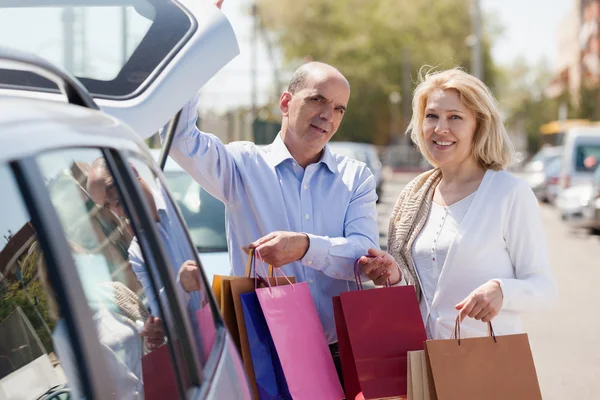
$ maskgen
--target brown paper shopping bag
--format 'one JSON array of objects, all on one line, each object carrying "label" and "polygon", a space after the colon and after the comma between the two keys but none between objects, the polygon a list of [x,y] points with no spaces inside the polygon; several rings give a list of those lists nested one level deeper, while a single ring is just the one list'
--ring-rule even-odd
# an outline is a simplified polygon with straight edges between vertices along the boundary
[{"label": "brown paper shopping bag", "polygon": [[231,288],[231,280],[252,280],[249,278],[243,277],[225,276],[215,275],[213,279],[212,288],[214,293],[226,326],[239,352],[241,353],[241,349],[239,333],[237,325],[237,320],[235,315],[235,311]]},{"label": "brown paper shopping bag", "polygon": [[490,337],[460,339],[460,323],[457,317],[454,339],[444,340],[430,340],[425,343],[425,350],[430,364],[436,395],[439,400],[507,400],[541,400],[541,394],[527,334],[519,334],[495,336],[491,323],[488,324]]},{"label": "brown paper shopping bag", "polygon": [[[246,285],[253,284],[254,280],[250,277],[251,274],[253,255],[249,254],[245,275],[244,277],[232,276],[214,275],[212,283],[212,289],[226,326],[240,354],[242,354],[242,350],[237,318],[231,286],[231,281],[236,280],[246,281]],[[272,276],[272,267],[269,265],[269,275]]]}]

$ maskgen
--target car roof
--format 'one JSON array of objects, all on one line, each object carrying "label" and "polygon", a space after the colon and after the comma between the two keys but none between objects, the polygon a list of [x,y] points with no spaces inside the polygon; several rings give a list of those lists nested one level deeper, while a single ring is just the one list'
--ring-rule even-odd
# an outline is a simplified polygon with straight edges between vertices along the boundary
[{"label": "car roof", "polygon": [[103,147],[141,152],[145,152],[147,147],[138,135],[128,126],[122,122],[100,111],[57,101],[5,96],[0,95],[0,139],[3,144],[0,148],[0,163],[54,149],[68,147]]}]

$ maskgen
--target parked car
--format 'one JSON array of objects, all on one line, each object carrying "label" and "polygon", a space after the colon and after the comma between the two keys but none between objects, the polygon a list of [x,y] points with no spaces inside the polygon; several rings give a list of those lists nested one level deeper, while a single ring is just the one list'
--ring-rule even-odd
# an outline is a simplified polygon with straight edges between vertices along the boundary
[{"label": "parked car", "polygon": [[[236,38],[228,21],[211,3],[192,0],[151,0],[121,1],[89,0],[84,2],[8,0],[0,9],[0,43],[40,52],[59,63],[66,53],[63,69],[31,53],[0,48],[0,232],[4,237],[0,250],[0,398],[36,399],[66,385],[70,398],[107,399],[251,399],[242,363],[215,303],[205,271],[161,171],[143,141],[165,124],[217,71],[239,53]],[[71,29],[64,41],[59,28],[81,24],[80,15],[87,15],[86,30],[116,26],[124,15],[133,34],[121,59],[121,47],[106,45],[88,49],[90,69],[74,68],[71,45],[82,42],[82,29]],[[176,245],[177,251],[200,265],[201,275],[198,290],[183,295],[172,250]],[[139,251],[140,262],[134,271],[132,249]],[[139,286],[142,274],[150,284]],[[40,20],[36,30],[25,29]],[[54,41],[56,28],[60,40]]]},{"label": "parked car", "polygon": [[588,229],[595,234],[600,234],[600,167],[597,167],[594,173],[591,186],[589,200],[583,210],[583,217],[582,226]]},{"label": "parked car", "polygon": [[596,127],[579,127],[568,130],[564,141],[562,158],[563,160],[561,167],[561,189],[582,185],[590,185],[593,173],[596,167],[600,162],[600,128]]},{"label": "parked car", "polygon": [[556,206],[562,219],[574,227],[583,227],[584,211],[590,201],[592,193],[592,187],[590,184],[584,185],[583,184],[562,190],[556,200]]},{"label": "parked car", "polygon": [[544,147],[523,167],[522,177],[526,180],[539,200],[549,202],[556,197],[558,188],[556,178],[557,172],[555,167],[560,166],[560,161],[563,151],[562,147],[557,146],[553,147]]},{"label": "parked car", "polygon": [[[164,174],[169,188],[182,213],[192,240],[195,246],[207,277],[212,284],[213,275],[230,275],[231,267],[228,252],[225,218],[225,207],[223,203],[212,196],[196,182],[173,160],[168,157],[164,169]],[[161,149],[152,149],[151,153],[154,159],[158,161]]]},{"label": "parked car", "polygon": [[382,164],[379,157],[376,146],[367,143],[349,142],[336,142],[338,141],[329,143],[330,148],[333,152],[349,158],[364,162],[373,174],[376,181],[376,190],[378,197],[378,202],[381,198],[383,185],[382,168]]}]

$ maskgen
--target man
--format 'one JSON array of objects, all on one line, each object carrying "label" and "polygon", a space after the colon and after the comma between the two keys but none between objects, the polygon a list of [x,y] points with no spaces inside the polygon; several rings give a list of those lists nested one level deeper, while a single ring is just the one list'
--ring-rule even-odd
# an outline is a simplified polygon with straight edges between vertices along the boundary
[{"label": "man", "polygon": [[[302,65],[294,74],[287,90],[280,96],[279,107],[283,117],[281,131],[273,143],[264,149],[247,142],[236,142],[225,145],[215,136],[201,132],[196,127],[196,101],[192,100],[183,109],[170,154],[204,189],[226,204],[228,238],[233,275],[244,275],[248,248],[258,249],[264,260],[302,282],[307,282],[332,352],[337,353],[337,342],[331,298],[344,291],[356,289],[353,270],[355,261],[372,247],[378,247],[378,236],[375,179],[364,163],[349,159],[331,152],[326,145],[340,126],[350,95],[350,84],[338,70],[327,64],[313,62]],[[164,142],[164,129],[161,133]]]},{"label": "man", "polygon": [[[194,259],[194,255],[189,248],[185,232],[179,223],[175,209],[160,189],[152,188],[139,174],[134,166],[130,165],[138,181],[156,224],[157,230],[163,242],[168,259],[177,277],[190,313],[193,317],[203,301],[199,298],[205,295],[205,290],[201,290],[201,282],[197,267],[191,268],[188,260]],[[151,313],[145,325],[143,335],[148,337],[148,347],[152,349],[162,344],[164,337],[161,314],[157,299],[151,287],[150,271],[145,263],[141,249],[136,237],[134,237],[128,250],[130,266],[143,288],[148,301]],[[91,166],[87,182],[87,191],[94,202],[112,211],[122,218],[128,217],[113,182],[113,178],[103,157],[94,160]],[[193,329],[198,324],[192,323]],[[157,289],[163,294],[162,288]],[[162,188],[159,182],[158,186]]]}]

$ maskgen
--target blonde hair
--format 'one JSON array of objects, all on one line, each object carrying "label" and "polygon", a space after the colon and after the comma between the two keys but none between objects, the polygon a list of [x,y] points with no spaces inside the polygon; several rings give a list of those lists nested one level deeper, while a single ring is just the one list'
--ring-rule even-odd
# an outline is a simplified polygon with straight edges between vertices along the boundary
[{"label": "blonde hair", "polygon": [[457,92],[463,104],[475,113],[477,122],[471,152],[476,161],[485,169],[500,170],[506,168],[510,163],[514,153],[514,149],[503,123],[497,102],[488,87],[479,79],[458,68],[441,71],[435,71],[430,67],[423,67],[420,72],[419,84],[415,90],[412,103],[413,114],[407,132],[422,154],[432,166],[438,167],[426,149],[423,128],[423,123],[428,97],[434,90],[453,90]]}]

